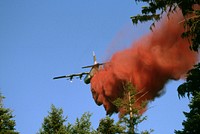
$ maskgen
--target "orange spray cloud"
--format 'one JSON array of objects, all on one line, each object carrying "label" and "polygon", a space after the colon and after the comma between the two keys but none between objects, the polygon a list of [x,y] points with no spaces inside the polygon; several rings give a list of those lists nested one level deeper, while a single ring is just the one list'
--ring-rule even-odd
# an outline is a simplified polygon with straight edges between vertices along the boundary
[{"label": "orange spray cloud", "polygon": [[115,53],[111,58],[108,65],[95,74],[91,81],[91,89],[95,102],[99,105],[103,105],[108,114],[112,114],[114,112],[119,112],[115,105],[114,106],[112,102],[117,98],[122,96],[123,92],[123,87],[122,83],[125,81],[129,81],[136,87],[138,92],[145,95],[139,98],[142,102],[146,100],[150,101],[159,96],[163,88],[167,81],[171,79],[176,80],[180,79],[193,65],[197,59],[197,55],[189,49],[189,44],[187,39],[182,39],[180,34],[184,31],[182,23],[178,23],[184,19],[180,15],[176,14],[170,17],[170,19],[165,18],[158,27],[158,24],[155,29],[149,34],[144,36],[139,40],[133,43],[130,48]]}]

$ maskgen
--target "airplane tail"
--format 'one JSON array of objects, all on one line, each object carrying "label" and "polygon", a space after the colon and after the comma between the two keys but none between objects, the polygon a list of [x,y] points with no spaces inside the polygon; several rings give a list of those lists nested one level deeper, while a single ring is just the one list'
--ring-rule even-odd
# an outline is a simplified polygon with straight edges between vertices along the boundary
[{"label": "airplane tail", "polygon": [[98,63],[96,59],[96,56],[93,50],[93,58],[94,64],[92,65],[81,67],[84,68],[91,68],[95,66],[99,66],[105,64],[103,63]]},{"label": "airplane tail", "polygon": [[96,56],[93,50],[93,58],[94,64],[97,64]]}]

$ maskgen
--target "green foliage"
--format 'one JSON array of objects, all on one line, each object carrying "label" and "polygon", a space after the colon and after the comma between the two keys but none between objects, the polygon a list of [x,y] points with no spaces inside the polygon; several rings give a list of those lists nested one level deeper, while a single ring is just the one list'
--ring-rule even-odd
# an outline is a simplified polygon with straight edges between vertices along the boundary
[{"label": "green foliage", "polygon": [[[144,0],[136,0],[136,2],[144,2],[148,5],[147,6],[143,6],[141,11],[142,13],[142,15],[138,15],[134,16],[131,17],[133,24],[137,24],[139,22],[153,21],[153,23],[151,27],[152,30],[152,26],[155,26],[155,22],[160,20],[162,17],[163,13],[167,12],[167,14],[170,12],[176,11],[175,10],[177,6],[171,3],[173,3],[173,2],[169,0],[170,1],[166,1]],[[170,6],[169,7],[169,8],[166,7]]]},{"label": "green foliage", "polygon": [[106,118],[100,120],[99,126],[98,126],[97,130],[98,134],[119,134],[124,133],[125,127],[121,126],[120,123],[121,122],[114,123],[114,119],[112,119],[108,116],[106,116]]},{"label": "green foliage", "polygon": [[51,105],[51,111],[50,111],[48,116],[44,118],[44,123],[43,121],[42,127],[39,132],[39,134],[70,134],[71,125],[69,124],[67,128],[64,124],[67,120],[67,119],[68,118],[63,116],[63,111],[60,107],[60,109],[55,107],[54,105]]},{"label": "green foliage", "polygon": [[184,25],[185,29],[185,31],[182,35],[182,37],[190,37],[191,39],[192,46],[191,44],[190,48],[191,50],[198,51],[200,43],[200,10],[192,10],[187,12],[189,13],[187,14],[193,14],[193,16],[185,19]]},{"label": "green foliage", "polygon": [[[123,113],[121,113],[121,117],[119,122],[125,127],[126,131],[126,133],[130,134],[134,134],[138,131],[137,128],[138,124],[139,124],[145,120],[146,120],[147,117],[146,116],[144,117],[142,116],[141,111],[145,109],[147,104],[146,102],[141,103],[141,105],[136,105],[137,101],[139,101],[139,98],[137,99],[134,97],[139,94],[138,93],[136,90],[136,89],[132,84],[131,82],[126,82],[123,87],[124,89],[124,94],[122,98],[119,98],[114,101],[114,103],[119,109],[123,111]],[[149,133],[153,131],[147,132],[149,131],[147,131],[143,132],[140,133]]]},{"label": "green foliage", "polygon": [[60,108],[56,108],[53,104],[51,107],[51,111],[50,111],[48,116],[44,118],[44,123],[43,121],[42,127],[39,131],[38,134],[91,134],[95,132],[93,129],[92,131],[90,119],[91,115],[90,113],[84,113],[80,119],[78,117],[74,125],[70,123],[69,122],[66,126],[65,124],[67,121],[67,117],[64,117],[63,114],[63,110]]},{"label": "green foliage", "polygon": [[191,96],[195,96],[197,92],[198,93],[200,90],[200,63],[196,65],[195,64],[194,68],[189,71],[188,71],[187,75],[186,82],[179,86],[178,89],[179,97],[182,96],[180,97],[185,97],[186,94],[188,97]]},{"label": "green foliage", "polygon": [[13,121],[14,116],[12,115],[12,111],[10,109],[6,108],[4,108],[3,103],[3,99],[5,98],[0,92],[0,134],[17,134],[19,133],[15,131],[15,126],[16,124],[14,119]]},{"label": "green foliage", "polygon": [[182,124],[185,127],[181,130],[177,131],[174,132],[177,134],[189,134],[187,133],[194,134],[199,134],[200,132],[200,104],[199,106],[200,102],[200,93],[197,93],[195,97],[193,97],[189,105],[190,109],[190,112],[184,112],[184,114],[186,118],[186,120],[184,120]]},{"label": "green foliage", "polygon": [[[190,39],[191,43],[190,49],[195,51],[199,51],[198,50],[200,46],[200,11],[199,9],[195,9],[192,7],[196,4],[200,5],[200,1],[198,0],[134,0],[137,2],[144,2],[148,5],[147,6],[143,6],[141,10],[141,14],[134,16],[131,17],[133,24],[137,24],[139,22],[153,21],[153,22],[150,28],[152,31],[152,27],[156,26],[155,25],[155,22],[160,20],[162,17],[164,13],[166,13],[168,17],[170,14],[175,12],[177,8],[180,8],[184,17],[186,19],[181,22],[184,23],[185,28],[185,32],[183,32],[182,37],[186,37]],[[186,16],[191,15],[192,13],[192,17],[188,17]]]},{"label": "green foliage", "polygon": [[141,134],[149,134],[155,131],[152,129],[148,130],[150,131],[146,131],[146,130],[141,132]]},{"label": "green foliage", "polygon": [[87,134],[94,133],[94,130],[91,131],[91,124],[90,120],[91,114],[87,112],[85,113],[84,113],[80,119],[78,118],[77,118],[74,126],[72,126],[72,133],[75,134]]},{"label": "green foliage", "polygon": [[184,120],[182,124],[185,127],[180,131],[175,131],[176,134],[189,134],[187,133],[195,134],[199,134],[200,132],[200,96],[200,63],[196,65],[195,66],[192,70],[188,71],[188,76],[185,83],[184,83],[178,87],[178,92],[181,97],[185,97],[186,94],[190,99],[191,97],[191,101],[189,105],[190,111],[188,112],[183,112],[186,118],[186,120]]}]

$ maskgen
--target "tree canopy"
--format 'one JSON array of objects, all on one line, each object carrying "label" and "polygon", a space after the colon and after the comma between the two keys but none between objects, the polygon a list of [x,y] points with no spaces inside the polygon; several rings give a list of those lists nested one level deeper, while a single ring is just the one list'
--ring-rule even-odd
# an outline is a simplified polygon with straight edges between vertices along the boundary
[{"label": "tree canopy", "polygon": [[48,116],[44,118],[44,123],[43,121],[42,127],[39,132],[38,134],[71,134],[68,131],[68,130],[64,123],[67,121],[67,117],[64,117],[63,114],[63,110],[61,108],[57,108],[53,105],[51,105],[51,111],[50,111]]},{"label": "tree canopy", "polygon": [[[114,104],[119,108],[121,112],[120,119],[119,121],[122,126],[124,126],[125,130],[124,132],[129,134],[133,134],[138,133],[139,130],[137,128],[140,123],[147,119],[146,115],[145,117],[142,116],[142,112],[146,109],[147,103],[148,102],[142,102],[137,105],[135,104],[140,100],[135,98],[137,97],[135,97],[138,93],[136,87],[135,88],[131,82],[125,82],[123,85],[123,87],[124,93],[122,98],[118,98],[118,99],[114,101]],[[142,131],[141,134],[148,134],[152,132],[154,130],[149,130],[151,131]]]},{"label": "tree canopy", "polygon": [[95,131],[91,128],[91,124],[90,120],[91,114],[88,112],[87,112],[83,114],[80,119],[78,118],[77,118],[75,123],[76,124],[72,125],[71,133],[76,134],[88,134],[95,133]]},{"label": "tree canopy", "polygon": [[5,98],[0,92],[0,132],[1,134],[5,134],[9,133],[10,134],[18,134],[18,132],[16,132],[15,127],[16,124],[14,118],[13,120],[14,116],[13,117],[12,112],[9,108],[5,108],[3,104],[3,99]]},{"label": "tree canopy", "polygon": [[53,105],[51,105],[51,110],[52,111],[48,112],[48,116],[44,118],[44,123],[43,121],[42,126],[38,133],[39,134],[91,134],[95,132],[91,127],[91,123],[90,120],[91,114],[87,112],[82,115],[80,119],[78,117],[76,120],[75,124],[67,123],[67,117],[63,116],[63,112],[62,108],[57,108]]},{"label": "tree canopy", "polygon": [[174,132],[177,134],[186,134],[190,133],[195,134],[199,134],[200,132],[200,95],[200,63],[196,65],[195,64],[195,68],[189,71],[188,72],[188,76],[185,83],[184,83],[178,87],[178,90],[179,96],[184,97],[187,95],[187,97],[191,99],[189,106],[190,110],[189,112],[183,112],[186,118],[186,120],[184,120],[182,124],[184,128],[182,130],[176,131]]},{"label": "tree canopy", "polygon": [[190,49],[196,51],[198,51],[200,44],[200,5],[199,7],[200,1],[198,0],[134,0],[137,2],[143,2],[147,4],[147,6],[143,6],[141,10],[141,14],[134,16],[131,17],[133,23],[136,24],[139,22],[145,22],[150,20],[153,21],[151,28],[152,30],[152,26],[155,26],[155,22],[160,20],[163,16],[165,14],[169,16],[172,13],[177,12],[175,11],[179,8],[181,11],[185,19],[184,18],[183,22],[185,26],[185,30],[183,34],[182,33],[182,37],[190,37],[191,44]]},{"label": "tree canopy", "polygon": [[106,116],[106,118],[100,120],[99,127],[98,125],[97,132],[100,134],[117,134],[124,133],[125,127],[121,126],[120,122],[115,123],[114,120],[115,119],[112,119],[108,116]]}]

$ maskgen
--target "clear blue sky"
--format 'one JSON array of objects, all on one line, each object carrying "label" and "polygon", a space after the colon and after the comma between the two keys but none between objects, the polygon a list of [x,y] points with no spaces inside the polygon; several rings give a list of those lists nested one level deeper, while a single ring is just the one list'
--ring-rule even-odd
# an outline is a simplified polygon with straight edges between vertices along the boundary
[{"label": "clear blue sky", "polygon": [[[41,127],[44,117],[48,115],[51,104],[64,109],[64,115],[68,115],[68,121],[72,123],[85,112],[89,111],[93,114],[91,118],[92,123],[95,129],[97,127],[100,119],[105,117],[106,112],[102,106],[97,106],[93,100],[90,90],[90,85],[85,85],[83,82],[76,79],[71,83],[65,80],[52,80],[54,76],[76,73],[88,70],[82,70],[81,66],[92,64],[92,51],[95,51],[99,62],[102,62],[107,59],[117,50],[128,47],[131,41],[135,40],[149,31],[149,24],[133,26],[129,17],[138,14],[141,6],[136,4],[133,0],[128,0],[124,1],[118,0],[29,0],[0,0],[0,90],[6,98],[4,102],[5,106],[12,109],[15,116],[16,124],[16,129],[22,134],[35,134]],[[149,105],[150,109],[144,114],[148,116],[148,120],[141,124],[139,130],[154,129],[154,134],[166,134],[173,133],[175,129],[183,128],[181,124],[184,117],[182,113],[183,110],[188,110],[187,106],[188,100],[184,99],[179,100],[176,90],[181,81],[176,82],[174,81],[168,83],[165,89],[165,94],[161,97],[157,99]],[[112,118],[118,119],[116,114]]]}]

